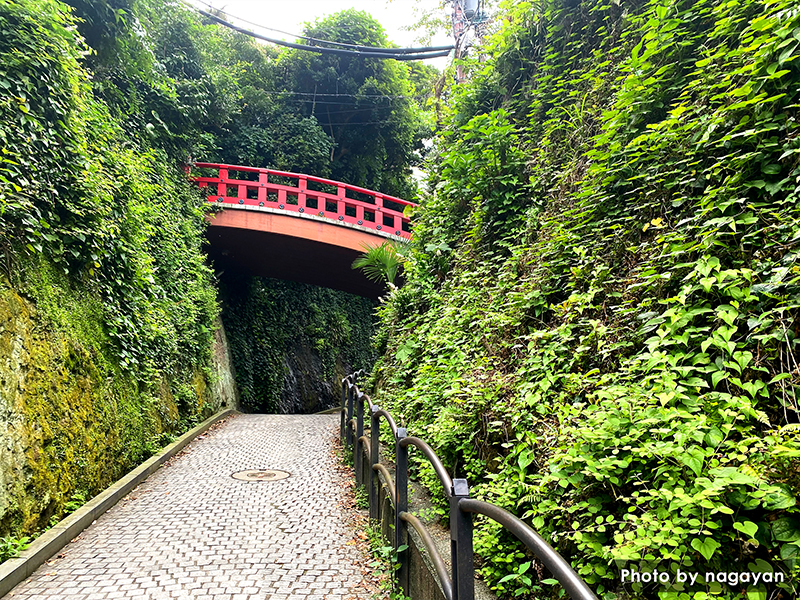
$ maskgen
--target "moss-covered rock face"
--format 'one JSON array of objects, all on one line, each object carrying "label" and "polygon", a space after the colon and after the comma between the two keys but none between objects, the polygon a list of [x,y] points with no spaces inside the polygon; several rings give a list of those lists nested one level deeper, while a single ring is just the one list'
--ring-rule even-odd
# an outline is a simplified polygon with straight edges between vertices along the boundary
[{"label": "moss-covered rock face", "polygon": [[[36,312],[34,304],[8,288],[0,289],[0,489],[0,534],[31,532],[62,516],[65,504],[76,494],[87,498],[99,492],[155,451],[175,433],[199,419],[235,402],[224,332],[218,331],[214,363],[215,377],[210,378],[199,369],[191,373],[183,386],[165,380],[147,390],[117,368],[85,338],[64,333]],[[172,388],[191,390],[189,397],[180,399],[187,405],[181,411]]]},{"label": "moss-covered rock face", "polygon": [[30,311],[19,297],[7,291],[0,295],[0,364],[0,407],[3,431],[3,442],[0,446],[0,511],[4,525],[9,520],[9,516],[16,504],[15,499],[24,495],[27,480],[32,479],[32,470],[26,466],[26,451],[29,446],[29,429],[26,425],[24,415],[21,409],[23,404],[22,399],[25,389],[25,377],[22,370],[23,366],[29,363],[30,319]]},{"label": "moss-covered rock face", "polygon": [[223,281],[223,308],[222,317],[229,335],[237,386],[240,393],[243,410],[286,414],[318,412],[338,404],[341,397],[341,379],[351,370],[370,367],[375,358],[370,341],[374,331],[374,301],[342,292],[299,283],[254,277],[230,276]]}]

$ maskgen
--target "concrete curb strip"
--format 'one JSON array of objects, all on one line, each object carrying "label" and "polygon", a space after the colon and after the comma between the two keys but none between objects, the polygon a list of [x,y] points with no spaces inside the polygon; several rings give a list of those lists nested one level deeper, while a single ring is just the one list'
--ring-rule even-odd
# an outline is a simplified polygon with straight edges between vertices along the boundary
[{"label": "concrete curb strip", "polygon": [[216,422],[235,413],[234,409],[227,409],[218,413],[183,435],[177,440],[131,471],[73,513],[35,539],[25,551],[21,552],[19,557],[10,559],[0,565],[0,598],[4,596],[18,584],[27,578],[40,566],[55,554],[150,475],[160,468],[166,461],[178,453],[192,440],[209,429]]}]

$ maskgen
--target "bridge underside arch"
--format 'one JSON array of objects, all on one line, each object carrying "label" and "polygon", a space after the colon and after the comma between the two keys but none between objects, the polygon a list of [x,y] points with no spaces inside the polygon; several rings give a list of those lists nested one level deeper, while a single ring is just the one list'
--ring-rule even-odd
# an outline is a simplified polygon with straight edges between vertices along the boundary
[{"label": "bridge underside arch", "polygon": [[282,214],[268,210],[240,210],[228,208],[209,217],[210,225],[206,233],[209,243],[208,254],[216,270],[243,272],[261,276],[294,281],[340,290],[361,296],[376,299],[385,292],[385,285],[370,282],[362,272],[351,268],[352,263],[363,251],[363,244],[379,245],[387,239],[354,227],[324,222],[320,219]]}]

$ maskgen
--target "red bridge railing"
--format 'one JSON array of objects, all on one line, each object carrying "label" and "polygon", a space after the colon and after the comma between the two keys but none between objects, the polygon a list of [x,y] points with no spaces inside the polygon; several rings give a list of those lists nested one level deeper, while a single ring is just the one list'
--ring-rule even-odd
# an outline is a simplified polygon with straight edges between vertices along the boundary
[{"label": "red bridge railing", "polygon": [[403,213],[406,206],[416,206],[413,202],[340,182],[314,176],[262,168],[198,162],[193,165],[201,172],[193,178],[201,188],[208,188],[208,201],[220,204],[231,204],[239,206],[266,207],[283,211],[328,219],[335,222],[351,224],[373,230],[379,235],[391,235],[407,238],[411,235],[410,221]]}]

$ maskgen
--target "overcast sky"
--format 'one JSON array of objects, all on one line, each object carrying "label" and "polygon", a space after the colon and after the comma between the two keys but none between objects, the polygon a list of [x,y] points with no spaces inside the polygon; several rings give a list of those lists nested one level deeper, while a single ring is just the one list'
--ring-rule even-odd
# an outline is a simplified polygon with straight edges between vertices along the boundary
[{"label": "overcast sky", "polygon": [[[439,5],[438,0],[350,0],[201,0],[204,2],[224,11],[230,15],[242,18],[257,24],[295,34],[302,33],[303,23],[349,8],[353,8],[367,12],[381,23],[391,41],[403,47],[412,47],[420,45],[414,40],[420,34],[402,29],[414,24],[419,18],[416,12],[420,9],[433,9]],[[293,37],[246,26],[259,33],[294,42]],[[448,45],[452,43],[452,39],[443,33],[433,39],[433,45]],[[447,58],[426,61],[442,69],[447,62]],[[189,0],[200,8],[204,8],[200,0]]]}]

